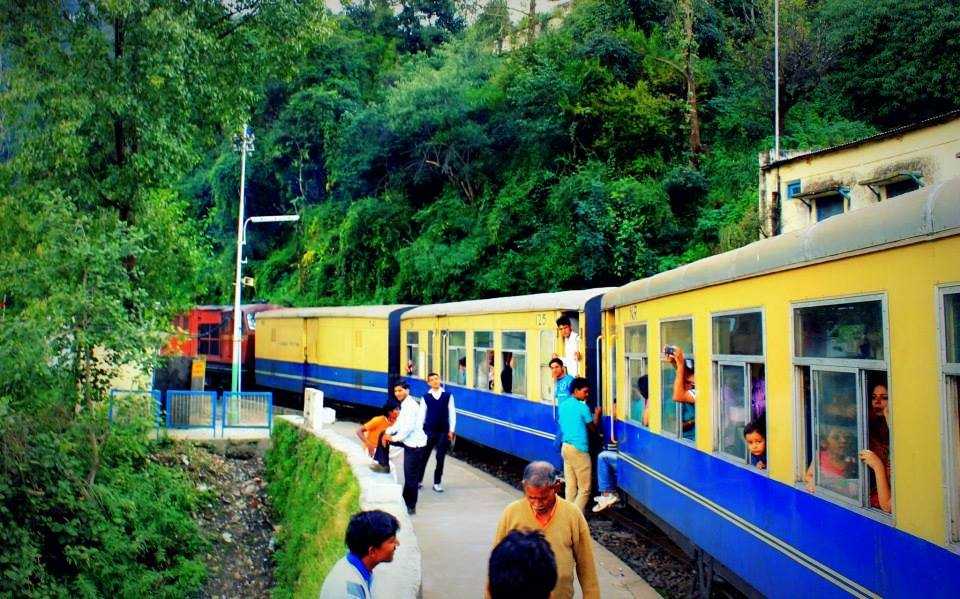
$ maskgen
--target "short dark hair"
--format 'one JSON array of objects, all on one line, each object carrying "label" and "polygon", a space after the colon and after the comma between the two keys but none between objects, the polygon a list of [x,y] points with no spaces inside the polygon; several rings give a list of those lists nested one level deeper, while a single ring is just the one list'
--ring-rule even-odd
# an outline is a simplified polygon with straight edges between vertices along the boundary
[{"label": "short dark hair", "polygon": [[571,382],[570,389],[570,394],[583,388],[587,388],[589,389],[591,385],[587,379],[582,377],[577,377]]},{"label": "short dark hair", "polygon": [[429,372],[427,378],[429,378],[437,375],[438,379],[440,375],[436,372]]},{"label": "short dark hair", "polygon": [[743,432],[744,437],[751,433],[757,433],[761,435],[764,439],[766,438],[765,423],[761,421],[752,421],[746,425]]},{"label": "short dark hair", "polygon": [[488,581],[490,596],[494,599],[521,597],[525,599],[548,599],[557,581],[557,567],[554,553],[542,532],[533,530],[513,530],[507,534],[493,550],[488,561]]},{"label": "short dark hair", "polygon": [[399,402],[395,399],[389,399],[384,405],[382,409],[382,413],[386,416],[390,414],[393,410],[397,410],[401,407]]},{"label": "short dark hair", "polygon": [[410,389],[409,383],[404,379],[400,378],[402,379],[396,379],[393,384],[391,388],[401,387],[408,390]]},{"label": "short dark hair", "polygon": [[649,398],[649,394],[648,375],[643,375],[638,378],[637,384],[639,392],[645,399]]},{"label": "short dark hair", "polygon": [[378,547],[396,534],[399,529],[399,521],[389,513],[379,510],[359,511],[351,517],[346,530],[345,541],[350,552],[361,558],[367,555],[370,549]]},{"label": "short dark hair", "polygon": [[572,326],[571,319],[567,316],[563,315],[556,319],[556,324],[558,327],[563,326]]},{"label": "short dark hair", "polygon": [[563,361],[558,357],[554,357],[549,361],[548,365],[551,366],[555,363],[563,367],[564,365]]}]

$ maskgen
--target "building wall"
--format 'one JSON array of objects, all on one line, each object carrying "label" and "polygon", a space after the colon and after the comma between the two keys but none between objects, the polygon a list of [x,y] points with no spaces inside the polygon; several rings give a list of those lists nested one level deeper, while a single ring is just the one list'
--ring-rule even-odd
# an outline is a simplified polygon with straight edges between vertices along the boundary
[{"label": "building wall", "polygon": [[[787,197],[789,183],[800,181],[800,193],[840,186],[849,188],[849,197],[845,202],[844,211],[857,210],[887,199],[883,188],[875,186],[879,196],[868,186],[860,182],[903,171],[920,172],[924,185],[931,185],[960,175],[960,117],[951,120],[883,139],[870,141],[837,151],[797,158],[785,164],[761,167],[760,176],[760,216],[766,236],[803,228],[817,222],[814,208],[816,200],[803,201]],[[774,193],[778,193],[780,229],[776,230]]]}]

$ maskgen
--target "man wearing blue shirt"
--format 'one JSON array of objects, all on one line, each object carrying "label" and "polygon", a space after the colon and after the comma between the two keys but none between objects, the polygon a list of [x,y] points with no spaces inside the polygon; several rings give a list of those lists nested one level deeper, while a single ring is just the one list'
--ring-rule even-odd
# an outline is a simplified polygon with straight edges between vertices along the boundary
[{"label": "man wearing blue shirt", "polygon": [[560,358],[554,357],[549,363],[551,374],[555,382],[555,389],[554,393],[555,399],[555,405],[559,406],[562,401],[570,396],[570,386],[574,379],[574,377],[566,373],[563,362]]},{"label": "man wearing blue shirt", "polygon": [[592,417],[586,401],[589,396],[589,382],[583,377],[574,378],[570,385],[571,396],[561,401],[558,410],[559,423],[563,441],[561,452],[564,464],[564,475],[566,483],[565,498],[575,504],[582,512],[586,508],[591,492],[591,464],[587,426],[591,424],[596,428],[600,418],[600,406],[596,408]]},{"label": "man wearing blue shirt", "polygon": [[358,512],[352,517],[347,527],[345,538],[348,549],[347,555],[336,563],[325,578],[320,594],[320,599],[373,599],[373,569],[380,563],[392,561],[399,543],[396,537],[400,524],[394,516],[379,510]]}]

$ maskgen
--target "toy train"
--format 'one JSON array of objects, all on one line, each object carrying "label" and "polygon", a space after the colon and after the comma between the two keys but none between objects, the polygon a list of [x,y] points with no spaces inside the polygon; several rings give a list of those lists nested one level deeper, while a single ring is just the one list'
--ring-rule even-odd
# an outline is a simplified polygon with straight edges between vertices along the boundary
[{"label": "toy train", "polygon": [[[691,543],[756,593],[777,596],[951,596],[960,586],[960,238],[960,179],[921,190],[617,288],[562,292],[413,307],[404,305],[270,310],[259,314],[255,380],[261,386],[299,393],[308,385],[339,401],[374,406],[383,404],[393,378],[403,376],[422,394],[427,372],[438,371],[457,399],[459,435],[525,459],[560,459],[553,447],[556,410],[547,362],[560,346],[555,319],[570,316],[579,335],[583,369],[603,405],[605,433],[619,444],[618,485],[632,500],[666,528]],[[693,361],[695,404],[674,402],[674,366],[664,360],[663,347],[679,347]],[[747,446],[742,433],[749,423],[761,425],[767,445],[761,463]]]}]

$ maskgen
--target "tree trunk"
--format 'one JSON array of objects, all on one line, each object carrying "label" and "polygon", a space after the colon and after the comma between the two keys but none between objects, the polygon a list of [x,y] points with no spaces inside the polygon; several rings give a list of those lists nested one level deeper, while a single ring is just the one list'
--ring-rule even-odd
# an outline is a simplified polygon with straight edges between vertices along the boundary
[{"label": "tree trunk", "polygon": [[529,5],[529,17],[528,15],[529,22],[528,26],[529,28],[528,39],[528,43],[532,45],[534,41],[536,34],[536,0],[530,0]]},{"label": "tree trunk", "polygon": [[693,65],[695,59],[696,43],[693,28],[694,19],[693,10],[693,0],[683,0],[684,36],[684,74],[687,86],[688,115],[690,130],[690,166],[695,169],[699,168],[700,155],[703,151],[701,139],[696,83]]}]

